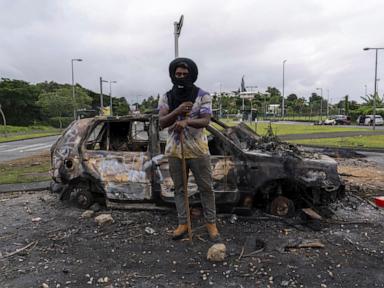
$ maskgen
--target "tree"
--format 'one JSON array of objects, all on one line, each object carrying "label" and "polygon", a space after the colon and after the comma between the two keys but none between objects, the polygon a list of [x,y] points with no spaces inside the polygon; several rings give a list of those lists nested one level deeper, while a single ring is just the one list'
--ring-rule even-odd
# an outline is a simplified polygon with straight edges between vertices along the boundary
[{"label": "tree", "polygon": [[349,115],[349,95],[347,95],[345,96],[344,107],[345,115]]},{"label": "tree", "polygon": [[[73,115],[74,105],[71,87],[66,88],[61,88],[53,92],[44,92],[39,95],[37,103],[42,109],[45,114],[49,117],[57,117],[60,124],[60,128],[62,128],[62,117],[70,117]],[[92,101],[91,97],[86,94],[82,88],[76,90],[76,107],[81,108],[85,108],[87,109],[91,107],[90,105]]]},{"label": "tree", "polygon": [[4,113],[7,117],[8,124],[13,125],[28,125],[41,120],[41,111],[40,107],[36,103],[38,98],[39,90],[35,85],[31,85],[27,82],[19,80],[12,80],[5,78],[1,78],[0,85],[0,96],[2,107]]},{"label": "tree", "polygon": [[287,96],[287,100],[288,104],[290,102],[292,102],[292,103],[298,99],[297,95],[295,94],[291,94]]},{"label": "tree", "polygon": [[384,107],[384,99],[382,98],[381,98],[377,93],[375,98],[373,94],[362,97],[360,98],[366,102],[362,105],[369,106],[373,106],[374,102],[375,99],[376,101],[376,107]]},{"label": "tree", "polygon": [[270,94],[269,104],[281,104],[282,100],[282,97],[280,92],[277,88],[273,87],[268,87],[266,91],[266,92]]},{"label": "tree", "polygon": [[117,98],[113,100],[113,111],[114,115],[118,116],[127,115],[130,111],[130,109],[127,101],[126,98],[122,97],[121,98]]}]

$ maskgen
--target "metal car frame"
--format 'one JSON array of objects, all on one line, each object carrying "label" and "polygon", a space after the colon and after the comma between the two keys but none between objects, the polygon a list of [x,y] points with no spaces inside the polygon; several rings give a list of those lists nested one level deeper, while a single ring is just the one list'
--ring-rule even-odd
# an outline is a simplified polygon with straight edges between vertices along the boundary
[{"label": "metal car frame", "polygon": [[[53,181],[51,187],[52,191],[60,193],[62,199],[75,198],[84,207],[91,205],[95,197],[102,197],[111,207],[118,203],[150,202],[159,205],[174,202],[173,183],[169,173],[168,160],[164,155],[165,139],[160,137],[159,120],[157,115],[138,115],[122,117],[96,117],[74,121],[51,148],[52,164],[51,172]],[[215,118],[207,128],[212,168],[213,190],[215,192],[217,205],[233,207],[240,206],[250,207],[254,206],[269,207],[273,204],[273,200],[283,197],[292,201],[298,206],[321,206],[333,201],[343,193],[343,185],[337,172],[337,164],[333,159],[325,155],[303,152],[293,145],[281,142],[276,138],[261,137],[243,123],[234,127],[230,127]],[[192,205],[200,203],[199,193],[192,174],[188,178],[188,191]]]}]

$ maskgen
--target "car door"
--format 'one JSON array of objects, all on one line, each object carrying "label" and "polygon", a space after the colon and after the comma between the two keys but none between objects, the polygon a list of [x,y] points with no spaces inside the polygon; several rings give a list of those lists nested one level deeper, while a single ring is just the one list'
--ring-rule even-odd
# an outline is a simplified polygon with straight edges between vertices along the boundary
[{"label": "car door", "polygon": [[152,192],[150,174],[151,176],[151,168],[148,147],[148,132],[146,129],[148,121],[132,119],[121,121],[103,121],[94,127],[84,145],[84,168],[87,172],[94,179],[104,192],[108,199],[119,200],[148,200],[152,198]]}]

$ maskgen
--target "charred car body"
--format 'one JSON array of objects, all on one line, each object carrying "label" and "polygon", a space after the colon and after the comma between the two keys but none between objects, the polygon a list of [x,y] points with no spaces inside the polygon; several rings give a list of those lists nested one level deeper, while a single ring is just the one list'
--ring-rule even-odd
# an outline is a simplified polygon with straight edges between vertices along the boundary
[{"label": "charred car body", "polygon": [[[95,197],[101,197],[106,200],[107,206],[115,207],[120,203],[149,202],[159,204],[174,203],[173,182],[169,174],[167,158],[163,155],[166,141],[165,131],[159,131],[158,115],[142,115],[121,117],[101,117],[82,119],[73,122],[51,148],[52,164],[52,190],[61,194],[61,199],[75,198],[78,203],[84,207],[91,205]],[[213,188],[218,206],[233,207],[246,207],[257,206],[268,207],[281,216],[288,213],[288,206],[294,205],[301,207],[322,206],[337,199],[343,192],[343,185],[338,175],[336,162],[328,156],[303,152],[295,146],[272,139],[258,136],[245,123],[231,128],[219,121],[214,119],[207,128],[212,168]],[[198,204],[200,199],[193,175],[189,174],[188,189],[191,204]]]}]

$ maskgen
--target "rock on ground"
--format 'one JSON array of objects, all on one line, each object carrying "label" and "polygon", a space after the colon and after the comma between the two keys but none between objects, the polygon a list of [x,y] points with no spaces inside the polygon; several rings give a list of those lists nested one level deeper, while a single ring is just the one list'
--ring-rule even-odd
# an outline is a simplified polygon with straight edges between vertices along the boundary
[{"label": "rock on ground", "polygon": [[110,224],[114,222],[114,220],[111,215],[112,214],[102,214],[96,217],[95,218],[96,223],[99,225],[101,225]]},{"label": "rock on ground", "polygon": [[220,243],[219,244],[215,244],[210,247],[207,253],[207,259],[210,261],[215,262],[219,262],[224,261],[224,260],[226,256],[226,247],[224,244]]}]

